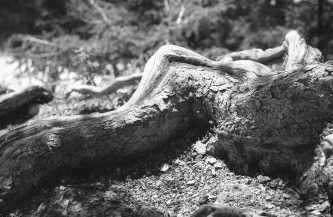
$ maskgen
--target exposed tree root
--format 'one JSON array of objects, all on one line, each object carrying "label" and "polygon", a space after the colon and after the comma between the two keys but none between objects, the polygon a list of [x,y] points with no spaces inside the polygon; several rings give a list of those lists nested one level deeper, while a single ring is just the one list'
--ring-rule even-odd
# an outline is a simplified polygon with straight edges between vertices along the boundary
[{"label": "exposed tree root", "polygon": [[[218,140],[214,145],[217,153],[221,153],[235,169],[244,173],[257,172],[270,175],[293,175],[295,180],[299,180],[303,173],[311,167],[315,155],[314,150],[319,141],[320,132],[333,117],[333,76],[328,70],[333,66],[320,62],[321,56],[319,51],[309,46],[295,31],[288,33],[282,46],[268,51],[260,51],[256,58],[266,62],[275,61],[278,57],[286,59],[279,66],[283,71],[274,71],[271,67],[252,60],[233,60],[234,57],[213,61],[185,48],[170,45],[162,47],[148,60],[139,86],[127,104],[115,111],[103,114],[48,119],[15,128],[0,138],[0,209],[4,211],[14,207],[16,202],[40,185],[43,179],[67,168],[76,168],[83,164],[115,160],[156,148],[175,136],[203,123],[213,123],[218,133]],[[249,50],[245,56],[249,56],[258,51]]]},{"label": "exposed tree root", "polygon": [[42,87],[38,86],[31,86],[18,91],[11,92],[0,96],[0,129],[5,127],[9,124],[13,124],[22,123],[27,120],[38,114],[39,109],[39,105],[50,102],[53,98],[52,93],[48,90]]}]

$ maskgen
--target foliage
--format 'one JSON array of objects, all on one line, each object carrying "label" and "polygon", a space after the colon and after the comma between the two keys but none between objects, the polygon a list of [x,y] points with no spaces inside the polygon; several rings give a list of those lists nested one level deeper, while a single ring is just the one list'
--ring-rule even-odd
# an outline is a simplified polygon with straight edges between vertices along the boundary
[{"label": "foliage", "polygon": [[[29,8],[34,8],[34,13],[39,15],[35,20],[34,28],[26,33],[35,34],[34,38],[46,40],[45,41],[31,40],[24,35],[13,35],[8,41],[8,47],[19,59],[32,61],[36,71],[46,71],[56,80],[61,70],[67,69],[78,72],[88,77],[95,73],[119,75],[143,66],[149,56],[162,44],[171,43],[191,48],[213,58],[232,50],[237,50],[252,47],[266,48],[275,46],[280,43],[286,31],[290,28],[294,28],[305,34],[310,43],[320,48],[328,56],[332,54],[333,41],[331,37],[333,33],[333,25],[330,21],[332,17],[333,2],[329,0],[309,1],[270,0],[151,0],[83,0],[56,1],[48,0],[35,0]],[[26,8],[25,3],[20,6]]]}]

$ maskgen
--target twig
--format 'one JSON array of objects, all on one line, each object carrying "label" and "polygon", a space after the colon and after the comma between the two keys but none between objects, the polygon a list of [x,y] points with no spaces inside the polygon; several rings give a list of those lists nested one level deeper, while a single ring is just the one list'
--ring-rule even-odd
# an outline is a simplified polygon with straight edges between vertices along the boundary
[{"label": "twig", "polygon": [[57,48],[59,48],[61,47],[57,45],[46,40],[37,38],[29,35],[30,36],[22,36],[22,40],[31,42],[44,45]]},{"label": "twig", "polygon": [[166,10],[168,13],[170,11],[169,0],[164,0],[165,11]]},{"label": "twig", "polygon": [[[59,49],[60,50],[65,50],[69,48],[63,48],[60,46],[56,44],[51,42],[44,39],[40,39],[32,36],[30,35],[22,35],[18,36],[18,39],[22,39],[20,40],[25,41],[38,44]],[[50,55],[50,54],[44,54],[47,56],[45,57],[49,57],[46,55]],[[54,55],[55,54],[51,54],[52,55]]]},{"label": "twig", "polygon": [[105,24],[106,23],[108,25],[112,24],[111,23],[111,22],[103,10],[97,3],[95,0],[88,0],[90,4],[94,7],[101,16]]},{"label": "twig", "polygon": [[142,75],[142,73],[137,73],[130,75],[116,78],[109,86],[103,88],[90,85],[79,85],[73,88],[67,93],[66,92],[65,98],[67,98],[72,94],[70,93],[76,92],[84,95],[97,96],[110,94],[114,93],[119,89],[125,86],[134,84],[141,79]]},{"label": "twig", "polygon": [[176,21],[176,25],[177,23],[179,25],[182,21],[183,16],[185,11],[185,7],[186,6],[182,5],[177,19]]}]

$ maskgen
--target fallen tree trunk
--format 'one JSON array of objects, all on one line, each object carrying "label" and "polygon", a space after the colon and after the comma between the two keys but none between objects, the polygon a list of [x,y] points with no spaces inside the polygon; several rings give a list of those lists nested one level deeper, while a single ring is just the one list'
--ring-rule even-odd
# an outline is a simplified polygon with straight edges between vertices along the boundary
[{"label": "fallen tree trunk", "polygon": [[38,114],[39,109],[39,105],[50,102],[54,98],[51,92],[44,88],[39,86],[31,86],[21,90],[8,93],[0,96],[0,129],[5,128],[9,124],[15,124],[22,123],[27,120]]},{"label": "fallen tree trunk", "polygon": [[[20,126],[0,136],[0,210],[4,211],[15,207],[15,203],[41,184],[46,178],[67,168],[77,168],[84,164],[100,162],[110,162],[152,149],[164,144],[170,139],[196,126],[203,127],[214,124],[219,140],[213,145],[217,153],[221,153],[235,169],[244,173],[259,172],[270,175],[289,175],[300,177],[312,164],[316,145],[319,141],[319,135],[327,122],[333,119],[333,84],[332,65],[318,62],[320,55],[317,51],[306,45],[296,32],[287,35],[285,45],[272,52],[256,51],[255,62],[247,60],[230,61],[232,60],[213,61],[186,49],[174,46],[165,46],[158,50],[147,63],[143,77],[136,91],[127,104],[115,111],[102,114],[49,119]],[[284,71],[279,73],[270,70],[270,68],[257,62],[268,62],[276,58],[277,52],[287,56],[283,67]]]}]

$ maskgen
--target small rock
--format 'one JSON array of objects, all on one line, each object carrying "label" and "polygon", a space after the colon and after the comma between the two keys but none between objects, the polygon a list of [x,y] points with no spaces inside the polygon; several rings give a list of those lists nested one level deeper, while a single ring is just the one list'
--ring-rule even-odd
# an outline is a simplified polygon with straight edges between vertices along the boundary
[{"label": "small rock", "polygon": [[193,146],[194,150],[199,154],[204,155],[206,154],[206,144],[202,143],[201,141],[197,141]]},{"label": "small rock", "polygon": [[251,179],[245,179],[245,184],[249,185],[253,182],[252,181]]},{"label": "small rock", "polygon": [[59,188],[60,191],[64,191],[66,188],[65,186],[60,185]]},{"label": "small rock", "polygon": [[290,195],[285,193],[283,193],[283,197],[288,199],[289,197],[290,199]]},{"label": "small rock", "polygon": [[161,172],[165,172],[169,170],[170,166],[167,164],[163,164],[163,165],[160,170]]},{"label": "small rock", "polygon": [[278,185],[280,187],[284,187],[285,185],[282,179],[277,179],[279,180]]},{"label": "small rock", "polygon": [[188,181],[187,184],[188,185],[194,185],[195,184],[195,180],[190,180],[192,181]]},{"label": "small rock", "polygon": [[283,180],[282,180],[278,178],[276,179],[271,180],[269,183],[268,183],[270,187],[275,188],[283,188],[284,186]]},{"label": "small rock", "polygon": [[268,195],[264,198],[267,200],[272,200],[272,196],[270,195]]},{"label": "small rock", "polygon": [[184,164],[185,166],[185,162],[179,159],[176,159],[174,163],[177,165],[183,166]]},{"label": "small rock", "polygon": [[214,166],[216,169],[220,169],[223,168],[222,162],[218,161],[214,164]]},{"label": "small rock", "polygon": [[277,182],[273,180],[274,181],[269,182],[268,184],[271,188],[276,189],[278,186]]},{"label": "small rock", "polygon": [[273,209],[274,207],[274,205],[270,203],[266,203],[268,204],[265,204],[265,207],[269,209]]},{"label": "small rock", "polygon": [[208,156],[206,160],[206,162],[212,165],[216,163],[217,160],[215,160],[217,159],[211,156]]},{"label": "small rock", "polygon": [[217,196],[213,194],[209,194],[208,197],[209,200],[214,200],[218,197]]},{"label": "small rock", "polygon": [[215,168],[212,168],[211,171],[213,176],[216,176],[216,172]]},{"label": "small rock", "polygon": [[322,216],[321,212],[318,210],[314,210],[310,212],[312,213],[310,214],[317,216]]},{"label": "small rock", "polygon": [[321,213],[322,211],[322,213],[329,209],[330,205],[328,201],[323,202],[322,204],[320,204],[318,208]]},{"label": "small rock", "polygon": [[305,209],[308,211],[312,211],[316,209],[316,205],[308,205],[310,206],[306,206]]},{"label": "small rock", "polygon": [[269,182],[271,180],[268,176],[258,175],[257,178],[258,182],[262,184]]}]

